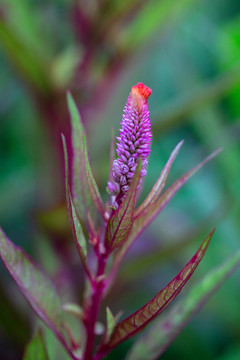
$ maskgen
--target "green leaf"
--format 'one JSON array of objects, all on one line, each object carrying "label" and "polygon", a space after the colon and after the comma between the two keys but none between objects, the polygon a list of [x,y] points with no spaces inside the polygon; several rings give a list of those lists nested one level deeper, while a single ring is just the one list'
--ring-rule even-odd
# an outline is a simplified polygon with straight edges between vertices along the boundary
[{"label": "green leaf", "polygon": [[[171,303],[180,292],[184,286],[190,278],[200,262],[204,255],[212,237],[215,230],[212,230],[201,245],[197,252],[172,281],[167,285],[152,299],[145,305],[143,307],[127,318],[123,320],[116,326],[112,336],[109,342],[105,347],[107,350],[107,352],[125,340],[135,335],[142,330],[158,315]],[[104,354],[104,347],[102,350]]]},{"label": "green leaf", "polygon": [[240,251],[223,264],[206,275],[203,280],[202,280],[190,290],[188,294],[181,300],[152,327],[145,336],[141,337],[133,346],[126,360],[150,360],[155,359],[162,355],[163,353],[196,313],[223,284],[226,280],[239,265],[240,267]]},{"label": "green leaf", "polygon": [[134,213],[134,217],[136,217],[148,206],[154,202],[158,198],[162,191],[165,185],[172,165],[181,148],[183,144],[184,140],[180,141],[182,142],[179,142],[171,154],[168,161],[167,162],[163,169],[159,178],[146,198],[140,206],[136,209]]},{"label": "green leaf", "polygon": [[110,342],[109,341],[110,339],[114,330],[116,323],[115,319],[109,307],[107,307],[106,310],[106,329],[104,339],[104,343]]},{"label": "green leaf", "polygon": [[99,191],[97,185],[93,176],[88,157],[85,131],[82,124],[79,112],[75,103],[70,93],[67,94],[68,105],[71,116],[72,137],[73,159],[73,182],[72,186],[73,196],[76,207],[81,219],[86,221],[88,214],[93,212],[93,202],[104,218],[105,211]]},{"label": "green leaf", "polygon": [[0,256],[4,265],[17,284],[20,290],[27,300],[32,308],[36,313],[56,335],[60,341],[65,347],[70,354],[71,352],[68,343],[68,336],[65,335],[62,316],[61,302],[54,285],[48,277],[32,259],[29,255],[24,252],[20,247],[14,245],[7,237],[0,227]]},{"label": "green leaf", "polygon": [[82,319],[83,317],[83,313],[84,313],[82,308],[77,304],[73,303],[66,303],[62,305],[62,309],[67,312],[74,315],[79,318]]},{"label": "green leaf", "polygon": [[114,213],[109,220],[107,225],[106,240],[106,245],[108,249],[113,250],[118,247],[122,245],[127,239],[132,227],[133,221],[133,216],[136,199],[136,193],[140,178],[140,173],[142,164],[140,159],[134,175],[128,192],[126,197],[122,203],[119,207]]},{"label": "green leaf", "polygon": [[74,238],[76,242],[80,257],[85,268],[87,269],[86,257],[87,255],[87,247],[85,238],[82,229],[82,227],[76,213],[76,210],[74,204],[72,200],[69,184],[68,165],[68,157],[66,143],[64,135],[62,135],[62,139],[64,151],[65,163],[65,182],[66,196],[67,208],[69,219],[69,220]]},{"label": "green leaf", "polygon": [[43,331],[39,330],[38,331],[28,344],[26,348],[24,353],[23,360],[49,360],[49,359],[46,348],[42,332]]}]

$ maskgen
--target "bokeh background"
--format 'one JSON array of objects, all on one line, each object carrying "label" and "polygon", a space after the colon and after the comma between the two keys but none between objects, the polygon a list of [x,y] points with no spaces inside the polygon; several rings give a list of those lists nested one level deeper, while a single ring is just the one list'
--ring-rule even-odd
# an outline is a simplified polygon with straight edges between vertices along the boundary
[{"label": "bokeh background", "polygon": [[[103,195],[107,200],[106,185],[108,176],[111,127],[117,133],[124,105],[131,87],[141,81],[153,90],[149,100],[153,132],[152,151],[143,196],[150,190],[175,145],[183,138],[185,143],[171,171],[168,185],[218,147],[224,150],[187,183],[131,250],[123,266],[108,302],[115,313],[122,308],[128,314],[140,307],[171,279],[197,248],[200,242],[214,225],[217,229],[207,254],[188,286],[193,284],[238,249],[240,241],[240,84],[240,3],[234,0],[73,0],[0,0],[0,223],[10,238],[36,258],[56,282],[63,297],[68,300],[81,301],[82,273],[68,225],[64,200],[63,157],[60,138],[60,132],[66,133],[69,149],[69,118],[66,105],[66,89],[71,91],[79,107],[86,128],[93,171]],[[238,270],[189,324],[161,358],[166,359],[240,360],[240,283]],[[1,263],[0,292],[0,360],[18,360],[36,325],[36,317]],[[66,360],[67,356],[47,329],[46,336],[51,359]],[[130,340],[118,348],[108,359],[123,359],[131,345]]]}]

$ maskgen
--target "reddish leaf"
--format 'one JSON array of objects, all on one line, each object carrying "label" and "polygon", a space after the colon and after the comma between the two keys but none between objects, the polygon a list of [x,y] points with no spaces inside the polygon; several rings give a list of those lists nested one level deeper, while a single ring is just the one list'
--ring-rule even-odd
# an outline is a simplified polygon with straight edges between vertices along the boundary
[{"label": "reddish leaf", "polygon": [[14,245],[7,237],[4,232],[0,228],[0,256],[2,259],[4,265],[15,281],[32,308],[36,313],[55,334],[70,354],[73,355],[69,345],[69,339],[64,330],[62,315],[61,302],[54,285],[48,277],[24,250]]},{"label": "reddish leaf", "polygon": [[169,188],[153,202],[149,203],[134,219],[132,228],[127,241],[121,249],[116,254],[115,259],[115,263],[114,267],[117,268],[129,248],[140,234],[156,217],[164,208],[182,186],[186,183],[188,179],[192,176],[202,167],[208,162],[214,158],[222,149],[218,149],[210,155],[204,160],[199,164],[187,172],[181,177]]},{"label": "reddish leaf", "polygon": [[86,139],[86,137],[83,133],[83,135],[84,155],[85,159],[84,163],[87,180],[89,192],[94,203],[98,211],[102,214],[103,218],[104,218],[105,213],[105,209],[99,192],[96,182],[93,176],[91,167],[89,161],[88,157]]},{"label": "reddish leaf", "polygon": [[132,227],[133,221],[133,215],[136,199],[136,193],[140,178],[141,164],[141,160],[139,162],[134,175],[131,183],[130,188],[124,201],[114,213],[109,220],[107,225],[106,240],[106,246],[109,250],[113,250],[123,244],[127,239]]},{"label": "reddish leaf", "polygon": [[93,176],[88,157],[86,141],[86,137],[85,133],[78,110],[74,101],[70,93],[68,93],[67,97],[69,110],[71,115],[72,136],[73,158],[73,194],[77,209],[80,215],[81,219],[87,219],[87,214],[92,211],[92,202],[94,202],[95,206],[101,213],[103,217],[105,212],[104,208],[97,185]]},{"label": "reddish leaf", "polygon": [[[150,322],[166,308],[175,298],[190,278],[200,262],[203,257],[215,230],[212,230],[200,247],[196,253],[191,259],[183,268],[174,279],[159,292],[156,296],[140,309],[131,315],[127,318],[123,320],[116,326],[112,336],[109,342],[106,346],[106,352],[113,348],[119,344],[123,341],[133,336],[145,328],[146,325]],[[104,352],[104,349],[99,350]]]},{"label": "reddish leaf", "polygon": [[159,178],[153,187],[151,191],[141,205],[136,209],[134,213],[134,217],[136,217],[141,214],[141,213],[146,207],[154,202],[159,196],[163,189],[165,185],[172,165],[181,148],[183,144],[184,140],[180,141],[173,151],[170,156],[169,159],[163,169]]},{"label": "reddish leaf", "polygon": [[90,275],[89,269],[88,268],[86,259],[87,253],[87,247],[81,224],[77,216],[76,210],[72,199],[69,185],[68,162],[68,157],[65,138],[63,134],[62,135],[62,139],[64,151],[65,163],[65,182],[66,196],[67,208],[69,219],[70,224],[74,238],[76,242],[78,251],[83,264],[85,270],[88,275]]},{"label": "reddish leaf", "polygon": [[210,272],[199,282],[191,288],[187,294],[179,301],[174,304],[172,308],[165,312],[165,314],[159,318],[146,334],[143,334],[134,344],[127,357],[127,360],[147,360],[158,359],[165,351],[168,347],[179,334],[191,319],[205,304],[224,283],[236,268],[240,266],[240,250],[228,260],[221,265]]}]

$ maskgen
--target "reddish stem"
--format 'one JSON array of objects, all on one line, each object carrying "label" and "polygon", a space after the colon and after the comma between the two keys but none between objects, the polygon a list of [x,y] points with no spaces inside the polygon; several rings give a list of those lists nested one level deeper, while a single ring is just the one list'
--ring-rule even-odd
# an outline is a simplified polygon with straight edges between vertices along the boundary
[{"label": "reddish stem", "polygon": [[99,255],[98,262],[98,268],[96,277],[94,282],[92,280],[92,295],[91,304],[88,310],[87,327],[87,339],[85,351],[84,355],[83,360],[88,360],[92,359],[93,348],[94,344],[94,334],[95,326],[98,316],[101,300],[105,284],[104,276],[106,263],[106,255]]}]

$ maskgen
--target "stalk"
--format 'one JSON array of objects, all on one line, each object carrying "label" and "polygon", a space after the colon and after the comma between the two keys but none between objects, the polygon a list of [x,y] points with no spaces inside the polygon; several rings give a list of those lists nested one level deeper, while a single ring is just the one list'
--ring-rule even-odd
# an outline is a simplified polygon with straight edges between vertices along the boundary
[{"label": "stalk", "polygon": [[99,255],[98,267],[96,276],[92,284],[92,292],[91,305],[88,310],[87,332],[87,340],[83,360],[88,360],[92,359],[92,356],[95,336],[94,335],[95,325],[98,317],[102,296],[105,284],[105,278],[104,280],[106,261],[106,255]]}]

